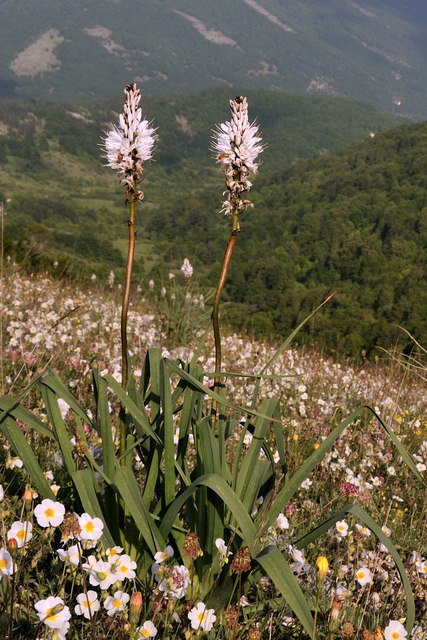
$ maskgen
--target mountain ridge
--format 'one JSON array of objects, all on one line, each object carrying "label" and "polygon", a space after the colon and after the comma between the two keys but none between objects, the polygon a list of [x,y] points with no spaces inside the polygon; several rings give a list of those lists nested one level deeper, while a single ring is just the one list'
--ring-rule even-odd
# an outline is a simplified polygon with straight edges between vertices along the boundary
[{"label": "mountain ridge", "polygon": [[293,4],[285,0],[228,0],[226,5],[200,0],[74,0],[72,4],[63,0],[39,0],[36,7],[31,0],[10,0],[0,4],[0,96],[17,97],[28,95],[46,99],[84,99],[118,96],[126,83],[136,80],[141,86],[144,93],[151,95],[189,93],[213,86],[246,86],[253,89],[266,89],[296,94],[337,95],[363,99],[383,110],[420,119],[426,117],[427,55],[424,33],[427,22],[427,8],[413,1],[405,4],[405,11],[393,0],[330,0],[321,3],[311,0]]}]

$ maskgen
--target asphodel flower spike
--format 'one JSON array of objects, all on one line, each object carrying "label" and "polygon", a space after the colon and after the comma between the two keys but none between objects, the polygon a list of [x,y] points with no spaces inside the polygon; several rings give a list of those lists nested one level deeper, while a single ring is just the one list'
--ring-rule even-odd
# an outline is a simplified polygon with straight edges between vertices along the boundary
[{"label": "asphodel flower spike", "polygon": [[[107,166],[117,170],[120,180],[126,187],[127,198],[125,203],[129,204],[128,230],[129,236],[128,253],[121,320],[122,389],[126,389],[128,378],[127,321],[136,236],[135,229],[135,205],[138,200],[143,201],[144,193],[136,188],[142,180],[144,162],[151,159],[154,146],[157,136],[154,129],[147,120],[142,119],[142,110],[139,105],[141,96],[135,84],[128,84],[124,91],[126,98],[123,108],[123,112],[119,117],[119,126],[114,125],[104,140],[105,156],[108,162]],[[126,437],[125,410],[122,405],[121,411],[120,432],[120,447],[121,465],[125,464]]]},{"label": "asphodel flower spike", "polygon": [[[232,227],[224,258],[221,272],[215,295],[212,312],[212,318],[215,346],[215,370],[218,374],[221,370],[221,344],[219,326],[219,302],[237,236],[240,230],[239,217],[246,207],[253,207],[253,203],[249,200],[242,197],[243,192],[249,192],[252,184],[249,178],[257,172],[259,166],[255,161],[257,157],[264,149],[258,134],[259,128],[255,123],[249,124],[248,113],[248,103],[246,97],[237,97],[230,101],[231,113],[231,120],[216,126],[212,139],[211,147],[215,154],[217,162],[221,164],[221,168],[225,173],[227,190],[224,195],[228,193],[227,199],[223,202],[222,210],[231,219]],[[213,401],[211,413],[214,425],[217,410],[216,401]],[[214,390],[218,391],[220,384],[220,377],[214,377]]]},{"label": "asphodel flower spike", "polygon": [[113,125],[111,130],[106,135],[104,140],[105,156],[108,162],[107,166],[117,170],[122,183],[127,186],[127,193],[133,195],[136,199],[143,200],[143,192],[135,189],[141,181],[144,162],[151,159],[153,150],[157,136],[156,131],[146,119],[142,119],[142,110],[139,104],[141,98],[140,93],[135,84],[130,84],[124,90],[126,97],[123,108],[123,112],[119,117],[119,126]]},{"label": "asphodel flower spike", "polygon": [[217,161],[226,174],[226,184],[228,191],[228,198],[223,203],[222,211],[232,217],[234,213],[239,215],[247,206],[253,206],[252,201],[242,198],[242,194],[250,190],[252,183],[249,178],[257,173],[258,165],[255,161],[257,157],[264,149],[258,134],[259,126],[254,122],[249,125],[248,112],[248,103],[246,97],[237,97],[230,101],[231,113],[231,120],[216,126],[212,141],[212,149],[216,156]]}]

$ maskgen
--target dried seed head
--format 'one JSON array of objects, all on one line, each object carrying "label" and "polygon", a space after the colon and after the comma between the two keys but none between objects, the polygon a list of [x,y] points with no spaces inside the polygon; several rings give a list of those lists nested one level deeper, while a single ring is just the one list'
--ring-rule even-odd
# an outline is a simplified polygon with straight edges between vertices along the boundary
[{"label": "dried seed head", "polygon": [[231,563],[230,567],[233,572],[237,574],[241,574],[244,572],[250,571],[251,567],[251,557],[250,552],[248,547],[246,546],[237,551],[232,563]]},{"label": "dried seed head", "polygon": [[352,636],[355,632],[355,630],[354,626],[350,621],[346,620],[342,623],[340,630],[341,634],[344,638],[348,638]]},{"label": "dried seed head", "polygon": [[195,560],[201,553],[200,545],[198,536],[194,532],[189,532],[186,536],[183,546],[183,554]]},{"label": "dried seed head", "polygon": [[262,635],[261,631],[257,628],[253,626],[249,628],[247,636],[247,640],[261,640]]},{"label": "dried seed head", "polygon": [[74,539],[77,539],[80,533],[81,533],[81,529],[79,525],[79,521],[77,516],[70,512],[67,512],[64,517],[61,529],[63,537]]},{"label": "dried seed head", "polygon": [[235,628],[237,626],[238,622],[239,615],[238,612],[237,607],[233,605],[230,605],[227,610],[225,614],[225,622],[226,628],[230,630]]},{"label": "dried seed head", "polygon": [[88,446],[85,440],[81,439],[80,439],[78,440],[77,440],[75,445],[76,451],[78,456],[82,458],[84,457],[88,449]]}]

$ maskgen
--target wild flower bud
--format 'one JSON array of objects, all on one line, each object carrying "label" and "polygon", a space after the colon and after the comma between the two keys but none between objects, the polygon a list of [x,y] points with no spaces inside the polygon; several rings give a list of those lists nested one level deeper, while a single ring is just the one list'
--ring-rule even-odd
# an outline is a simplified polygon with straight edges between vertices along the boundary
[{"label": "wild flower bud", "polygon": [[316,561],[316,572],[318,579],[320,579],[324,580],[325,577],[327,573],[329,565],[328,562],[327,558],[324,556],[319,556]]},{"label": "wild flower bud", "polygon": [[16,539],[11,537],[8,541],[8,549],[12,560],[15,560],[17,555],[18,544]]},{"label": "wild flower bud", "polygon": [[130,600],[129,619],[131,626],[135,628],[139,621],[142,610],[143,601],[142,600],[142,594],[138,591],[133,594]]},{"label": "wild flower bud", "polygon": [[33,496],[31,490],[27,488],[24,493],[23,499],[24,501],[24,507],[27,512],[31,510]]}]

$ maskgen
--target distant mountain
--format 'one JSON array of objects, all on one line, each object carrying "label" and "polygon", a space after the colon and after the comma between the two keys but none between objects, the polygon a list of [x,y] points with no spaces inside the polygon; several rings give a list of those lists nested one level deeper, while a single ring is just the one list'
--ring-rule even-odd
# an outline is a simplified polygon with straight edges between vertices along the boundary
[{"label": "distant mountain", "polygon": [[85,99],[118,96],[128,82],[137,81],[147,95],[188,93],[214,86],[275,90],[298,94],[348,96],[370,102],[382,110],[419,119],[427,117],[427,42],[425,36],[427,24],[427,3],[421,0],[255,0],[69,0],[10,0],[0,3],[0,96],[11,97],[31,96],[50,99]]}]

